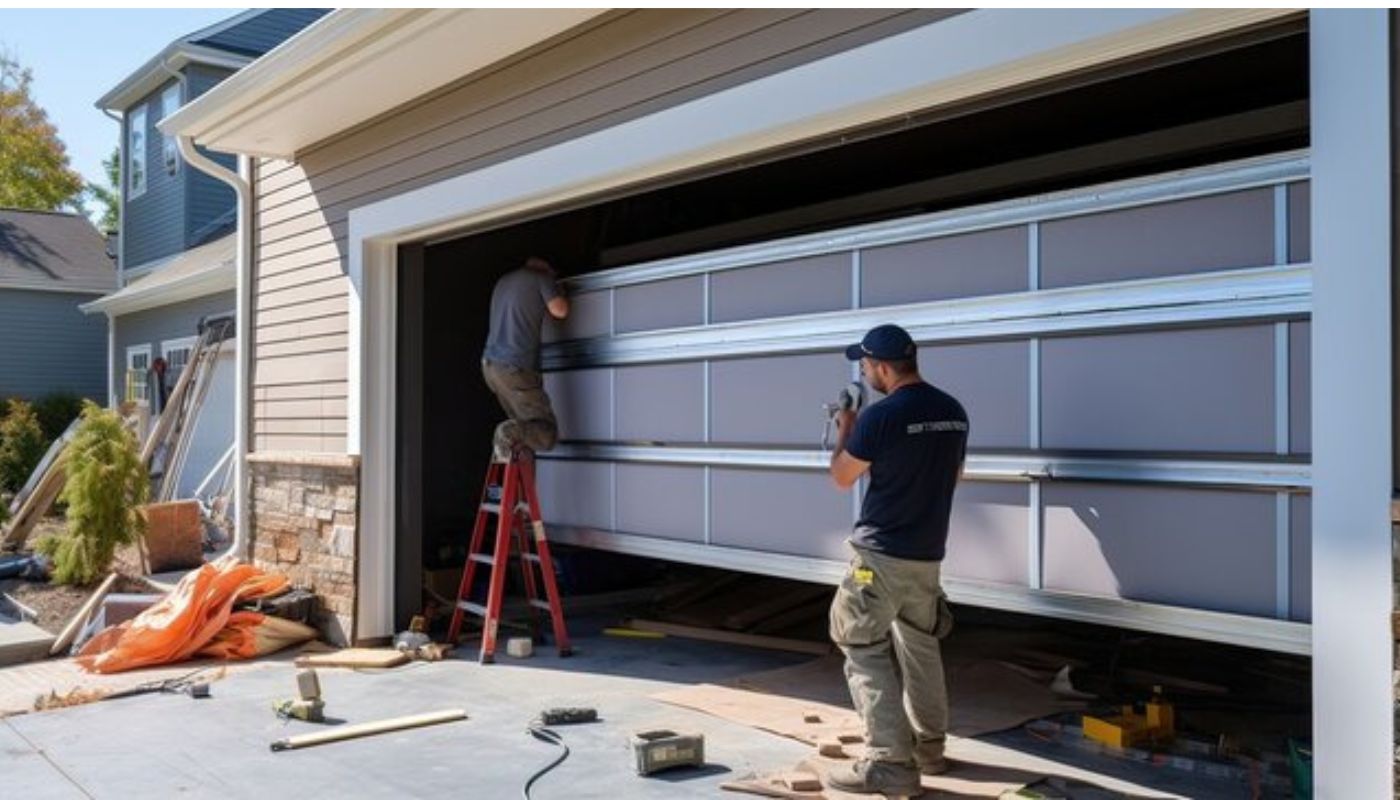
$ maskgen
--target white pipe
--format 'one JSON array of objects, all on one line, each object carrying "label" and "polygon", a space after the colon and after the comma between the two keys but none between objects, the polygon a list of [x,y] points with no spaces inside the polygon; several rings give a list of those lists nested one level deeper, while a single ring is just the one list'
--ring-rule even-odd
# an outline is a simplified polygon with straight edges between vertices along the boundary
[{"label": "white pipe", "polygon": [[238,173],[231,171],[199,153],[189,136],[177,136],[179,151],[188,164],[233,188],[237,197],[236,300],[236,370],[234,466],[234,540],[230,552],[246,561],[249,557],[249,481],[247,460],[249,435],[248,415],[249,377],[251,350],[251,251],[252,198],[249,181],[250,162],[247,156],[240,156]]}]

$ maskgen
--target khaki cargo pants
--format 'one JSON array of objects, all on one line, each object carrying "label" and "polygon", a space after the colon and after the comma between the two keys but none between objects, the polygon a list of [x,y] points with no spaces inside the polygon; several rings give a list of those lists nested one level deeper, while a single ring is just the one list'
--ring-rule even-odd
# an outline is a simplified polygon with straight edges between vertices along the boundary
[{"label": "khaki cargo pants", "polygon": [[949,713],[940,642],[952,629],[952,620],[940,583],[940,562],[899,559],[852,546],[854,556],[830,609],[830,635],[846,656],[845,672],[854,705],[867,729],[867,758],[904,764],[936,762],[943,754]]},{"label": "khaki cargo pants", "polygon": [[544,390],[540,372],[511,365],[482,360],[482,372],[486,383],[509,418],[496,427],[493,444],[498,455],[504,456],[518,446],[524,446],[536,452],[551,450],[557,442],[558,430],[550,399]]}]

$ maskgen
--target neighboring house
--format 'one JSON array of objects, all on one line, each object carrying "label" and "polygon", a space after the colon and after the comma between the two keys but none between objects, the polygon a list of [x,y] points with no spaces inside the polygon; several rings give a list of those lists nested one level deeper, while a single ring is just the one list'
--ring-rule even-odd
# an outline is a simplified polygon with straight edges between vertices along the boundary
[{"label": "neighboring house", "polygon": [[[200,320],[233,313],[235,305],[234,236],[236,213],[235,194],[224,184],[184,162],[173,138],[161,135],[155,124],[327,13],[316,9],[255,9],[175,40],[96,101],[100,109],[121,119],[121,227],[118,250],[119,290],[82,307],[88,314],[106,314],[110,327],[108,402],[142,401],[158,411],[162,398],[174,388],[196,342]],[[212,393],[203,410],[181,494],[186,494],[229,448],[233,438],[233,403],[226,390]],[[232,388],[234,346],[228,345],[220,382]],[[233,165],[232,156],[214,156],[222,164]],[[164,372],[152,368],[163,360]]]},{"label": "neighboring house", "polygon": [[972,421],[971,450],[944,569],[953,601],[1313,655],[1318,796],[1379,797],[1391,790],[1391,493],[1398,484],[1393,401],[1393,13],[1253,10],[340,10],[161,124],[163,130],[220,153],[237,153],[252,185],[238,323],[253,330],[239,378],[240,543],[246,555],[315,588],[333,614],[324,623],[342,639],[383,640],[419,609],[421,574],[462,541],[498,410],[475,373],[491,280],[533,252],[567,269],[575,313],[542,354],[564,441],[539,461],[545,515],[553,538],[578,545],[830,582],[840,578],[854,499],[831,490],[817,442],[821,407],[853,373],[838,351],[876,322],[899,321],[915,333],[928,376],[965,399]]},{"label": "neighboring house", "polygon": [[79,307],[114,289],[118,280],[112,259],[106,251],[107,243],[85,215],[0,208],[0,398],[19,397],[35,400],[51,393],[68,393],[96,400],[106,397],[106,374],[107,330],[101,320],[84,316]]}]

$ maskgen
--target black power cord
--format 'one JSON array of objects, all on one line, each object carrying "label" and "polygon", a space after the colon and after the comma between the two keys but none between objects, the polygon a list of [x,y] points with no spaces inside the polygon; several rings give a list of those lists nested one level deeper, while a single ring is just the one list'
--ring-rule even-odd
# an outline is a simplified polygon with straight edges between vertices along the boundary
[{"label": "black power cord", "polygon": [[531,791],[534,784],[569,757],[571,750],[564,742],[561,735],[547,726],[576,724],[598,721],[596,710],[589,708],[557,708],[543,711],[527,726],[527,732],[536,739],[561,748],[562,752],[554,760],[531,775],[523,787],[523,800],[532,800]]}]

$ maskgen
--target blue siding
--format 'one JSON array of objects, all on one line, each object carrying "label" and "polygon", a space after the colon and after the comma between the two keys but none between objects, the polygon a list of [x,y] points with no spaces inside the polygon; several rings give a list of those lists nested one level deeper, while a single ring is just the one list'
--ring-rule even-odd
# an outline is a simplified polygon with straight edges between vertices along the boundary
[{"label": "blue siding", "polygon": [[[197,170],[187,168],[184,175],[185,183],[186,209],[184,237],[187,248],[196,247],[233,230],[236,199],[233,190],[222,182]],[[191,64],[186,70],[191,99],[197,98],[230,75],[232,71]],[[229,169],[236,169],[236,157],[228,154],[212,153],[200,148],[201,152]]]},{"label": "blue siding", "polygon": [[[164,157],[164,138],[154,124],[162,117],[161,98],[163,86],[126,111],[123,135],[124,161],[127,157],[125,146],[130,140],[125,128],[131,123],[131,112],[143,106],[147,109],[147,133],[146,137],[147,181],[146,191],[140,196],[128,199],[125,208],[123,269],[129,269],[185,250],[186,190],[185,174],[191,169],[181,161],[173,175],[166,169]],[[124,162],[123,180],[129,172],[129,166]],[[176,83],[173,79],[165,85]]]},{"label": "blue siding", "polygon": [[243,22],[209,37],[193,40],[197,43],[251,56],[262,55],[327,13],[330,9],[270,9]]},{"label": "blue siding", "polygon": [[97,299],[101,295],[21,290],[0,290],[0,398],[16,396],[32,399],[57,391],[69,392],[100,401],[105,401],[107,389],[103,366],[107,356],[107,321],[104,315],[84,315],[78,305]]},{"label": "blue siding", "polygon": [[203,317],[233,312],[236,304],[236,292],[230,291],[120,316],[114,319],[114,348],[112,368],[116,387],[125,386],[126,350],[130,345],[150,345],[153,358],[161,355],[161,342],[197,335],[197,323]]}]

